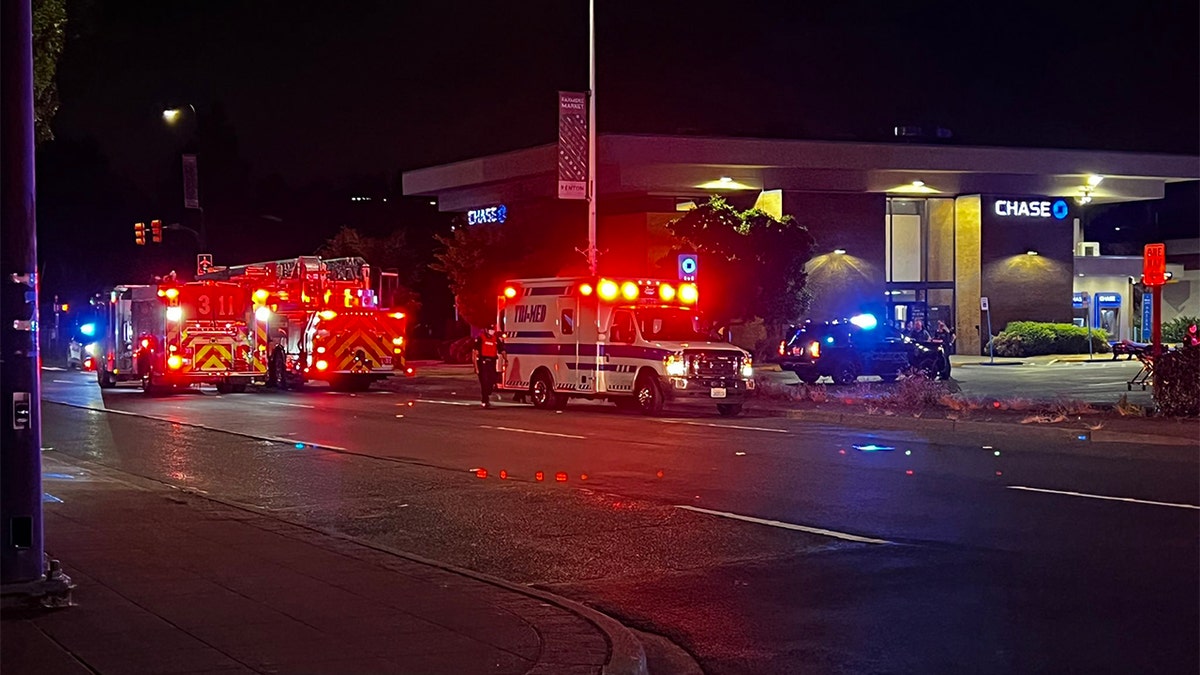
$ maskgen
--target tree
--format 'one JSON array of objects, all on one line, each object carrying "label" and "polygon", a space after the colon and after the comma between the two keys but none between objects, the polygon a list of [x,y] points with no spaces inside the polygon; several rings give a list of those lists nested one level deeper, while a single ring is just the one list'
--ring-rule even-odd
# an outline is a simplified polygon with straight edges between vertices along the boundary
[{"label": "tree", "polygon": [[705,204],[668,223],[667,227],[681,242],[681,249],[689,248],[702,256],[704,277],[718,279],[720,283],[703,286],[703,303],[708,314],[720,323],[745,322],[761,318],[765,325],[769,344],[791,323],[796,322],[806,309],[810,299],[806,287],[805,263],[811,258],[814,241],[807,228],[790,216],[778,219],[759,209],[739,211],[722,198],[714,196]]},{"label": "tree", "polygon": [[67,21],[65,0],[32,0],[32,15],[34,70],[34,107],[36,140],[40,143],[55,138],[50,125],[59,105],[55,76],[59,59],[65,44],[65,28]]},{"label": "tree", "polygon": [[494,322],[496,313],[496,298],[499,287],[518,269],[512,265],[517,256],[513,241],[499,223],[455,227],[450,236],[437,235],[436,240],[444,247],[433,256],[438,260],[429,267],[445,274],[449,280],[460,318],[473,326],[485,326]]}]

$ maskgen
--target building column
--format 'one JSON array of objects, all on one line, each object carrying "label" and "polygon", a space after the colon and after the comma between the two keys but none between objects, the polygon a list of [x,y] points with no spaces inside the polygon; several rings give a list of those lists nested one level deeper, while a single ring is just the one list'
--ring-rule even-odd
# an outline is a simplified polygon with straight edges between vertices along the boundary
[{"label": "building column", "polygon": [[966,195],[955,198],[955,220],[956,224],[955,241],[955,310],[957,339],[956,344],[958,354],[975,356],[981,354],[986,341],[987,326],[980,308],[981,284],[981,242],[982,200],[980,195]]}]

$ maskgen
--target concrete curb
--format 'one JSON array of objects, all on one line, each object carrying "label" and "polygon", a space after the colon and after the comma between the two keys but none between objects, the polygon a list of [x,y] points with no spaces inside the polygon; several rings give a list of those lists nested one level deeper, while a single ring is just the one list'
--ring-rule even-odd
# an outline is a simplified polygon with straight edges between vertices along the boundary
[{"label": "concrete curb", "polygon": [[[594,626],[605,638],[609,647],[609,658],[602,668],[603,675],[648,675],[647,660],[643,646],[632,630],[611,617],[580,603],[537,588],[516,584],[493,576],[441,562],[334,531],[291,520],[253,506],[213,496],[201,491],[175,486],[153,478],[131,473],[72,456],[72,462],[87,465],[94,471],[146,490],[148,484],[159,490],[163,488],[183,492],[195,498],[209,501],[315,533],[447,572],[541,601],[577,615]],[[529,675],[553,675],[563,665],[538,663],[529,671]]]},{"label": "concrete curb", "polygon": [[920,418],[909,416],[886,416],[863,413],[846,413],[834,411],[815,411],[758,407],[751,405],[747,410],[767,416],[830,424],[854,425],[886,430],[915,430],[972,433],[1018,434],[1027,437],[1055,440],[1085,440],[1095,442],[1113,442],[1185,447],[1196,447],[1200,442],[1197,438],[1145,433],[1122,432],[1105,430],[1071,429],[1053,426],[958,420],[939,418]]}]

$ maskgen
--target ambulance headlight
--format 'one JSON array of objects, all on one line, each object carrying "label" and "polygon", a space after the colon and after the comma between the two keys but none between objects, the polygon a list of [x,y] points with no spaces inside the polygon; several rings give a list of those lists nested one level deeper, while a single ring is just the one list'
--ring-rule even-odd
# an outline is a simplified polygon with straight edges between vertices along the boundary
[{"label": "ambulance headlight", "polygon": [[667,375],[673,377],[684,377],[687,373],[687,366],[685,358],[682,354],[671,354],[666,359],[665,370]]},{"label": "ambulance headlight", "polygon": [[752,360],[750,357],[746,357],[741,368],[741,377],[744,379],[751,379],[754,377],[754,373],[752,364]]},{"label": "ambulance headlight", "polygon": [[166,314],[167,321],[178,322],[182,319],[182,308],[178,306],[167,307]]}]

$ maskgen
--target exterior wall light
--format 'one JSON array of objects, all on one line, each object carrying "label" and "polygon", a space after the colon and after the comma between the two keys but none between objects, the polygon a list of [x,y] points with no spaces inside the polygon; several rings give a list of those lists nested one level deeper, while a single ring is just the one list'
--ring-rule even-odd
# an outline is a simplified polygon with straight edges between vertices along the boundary
[{"label": "exterior wall light", "polygon": [[1038,256],[1039,252],[1031,249],[1026,251],[1026,254],[1030,256]]},{"label": "exterior wall light", "polygon": [[833,249],[833,253],[837,255],[842,255],[846,254],[846,249],[841,248]]},{"label": "exterior wall light", "polygon": [[914,188],[918,188],[926,186],[925,185],[924,181],[919,180],[915,180],[911,183]]},{"label": "exterior wall light", "polygon": [[1104,180],[1103,176],[1092,174],[1087,177],[1087,185],[1093,188],[1097,186]]}]

